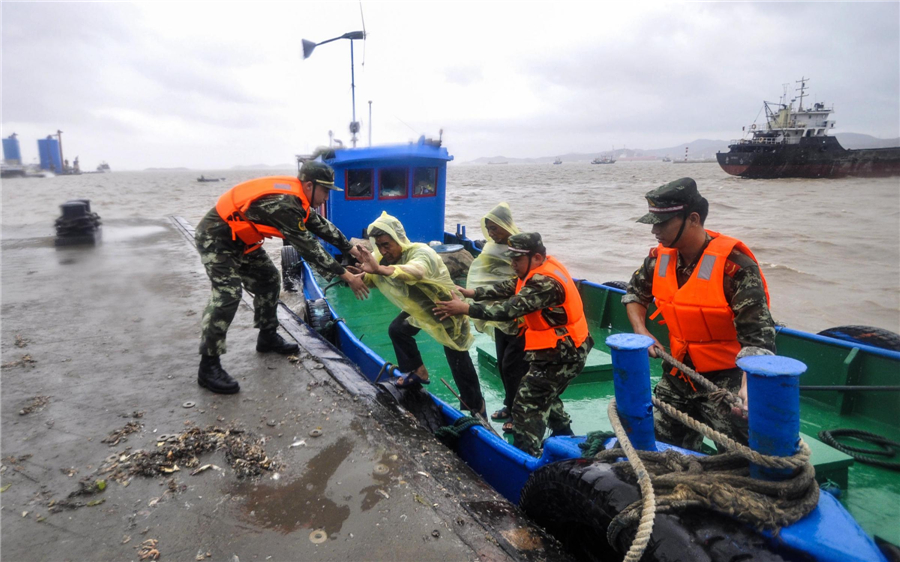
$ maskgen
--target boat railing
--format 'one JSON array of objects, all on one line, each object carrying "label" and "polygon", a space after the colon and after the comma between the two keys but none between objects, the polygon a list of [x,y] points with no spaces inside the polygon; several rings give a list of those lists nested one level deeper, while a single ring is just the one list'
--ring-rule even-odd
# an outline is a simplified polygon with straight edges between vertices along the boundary
[{"label": "boat railing", "polygon": [[732,141],[732,144],[745,145],[764,145],[771,146],[789,144],[799,144],[801,137],[783,136],[779,138],[756,137],[749,139],[743,139]]}]

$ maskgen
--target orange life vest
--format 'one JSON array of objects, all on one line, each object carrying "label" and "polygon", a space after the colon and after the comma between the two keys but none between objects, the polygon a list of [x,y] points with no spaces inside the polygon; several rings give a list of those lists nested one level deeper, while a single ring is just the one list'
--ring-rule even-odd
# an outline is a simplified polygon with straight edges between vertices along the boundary
[{"label": "orange life vest", "polygon": [[[727,266],[736,267],[727,259],[734,248],[757,262],[751,251],[739,240],[711,231],[706,231],[712,238],[703,253],[700,261],[687,282],[679,289],[676,272],[677,250],[658,246],[657,259],[652,285],[652,290],[658,310],[651,318],[661,312],[669,332],[671,353],[680,362],[688,353],[698,373],[735,368],[736,356],[741,349],[734,323],[734,314],[725,297],[723,284]],[[769,297],[765,279],[760,271],[768,305]]]},{"label": "orange life vest", "polygon": [[220,197],[216,205],[216,209],[219,215],[230,227],[232,231],[232,240],[240,238],[248,247],[245,253],[250,253],[261,246],[265,238],[284,238],[283,234],[276,228],[249,221],[245,216],[245,212],[253,202],[262,197],[274,194],[283,194],[297,196],[307,216],[302,221],[303,225],[310,216],[310,204],[303,191],[301,182],[294,176],[272,176],[250,180],[235,186]]},{"label": "orange life vest", "polygon": [[[542,315],[540,310],[528,314],[524,317],[525,329],[525,350],[554,349],[559,341],[567,336],[571,337],[576,346],[580,346],[587,338],[589,334],[582,301],[579,291],[565,267],[552,256],[547,256],[545,261],[542,265],[531,270],[525,280],[517,279],[516,294],[518,294],[529,279],[536,274],[540,274],[555,279],[563,285],[565,293],[565,301],[560,305],[566,312],[567,324],[563,326],[550,326]],[[561,336],[555,332],[560,328],[565,328],[565,332]]]}]

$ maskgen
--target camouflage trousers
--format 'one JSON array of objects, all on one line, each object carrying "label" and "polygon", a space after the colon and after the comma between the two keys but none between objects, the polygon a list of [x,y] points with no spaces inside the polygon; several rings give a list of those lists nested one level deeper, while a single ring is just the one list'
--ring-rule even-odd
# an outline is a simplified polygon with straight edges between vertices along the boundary
[{"label": "camouflage trousers", "polygon": [[536,457],[541,456],[543,438],[548,424],[551,431],[564,431],[570,428],[571,418],[565,411],[560,396],[572,380],[580,374],[584,366],[587,352],[578,362],[532,362],[528,371],[521,380],[512,408],[513,432],[513,445],[524,452]]},{"label": "camouflage trousers", "polygon": [[[664,374],[657,385],[654,392],[657,398],[720,432],[745,445],[748,441],[748,426],[746,420],[733,414],[729,405],[723,401],[717,402],[709,398],[709,393],[701,388],[695,391],[690,384],[681,379],[682,374],[678,373],[678,377],[668,374]],[[704,437],[658,409],[654,407],[654,426],[657,440],[699,452]],[[742,371],[738,368],[706,374],[708,378],[718,386],[737,394],[741,388]],[[717,445],[721,452],[722,447]]]},{"label": "camouflage trousers", "polygon": [[202,316],[200,354],[216,356],[226,353],[226,334],[241,301],[242,285],[254,295],[254,326],[260,330],[275,330],[278,326],[276,311],[281,287],[281,275],[262,247],[248,254],[242,254],[243,247],[235,248],[231,240],[224,241],[219,237],[206,231],[201,223],[194,234],[197,248],[212,285],[212,293]]}]

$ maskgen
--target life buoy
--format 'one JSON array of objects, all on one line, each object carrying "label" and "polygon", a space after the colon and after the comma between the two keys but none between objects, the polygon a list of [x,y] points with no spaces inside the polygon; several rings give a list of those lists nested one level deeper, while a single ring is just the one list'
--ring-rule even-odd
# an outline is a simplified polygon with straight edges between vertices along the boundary
[{"label": "life buoy", "polygon": [[752,130],[755,130],[756,128],[756,124],[752,124],[751,127]]}]

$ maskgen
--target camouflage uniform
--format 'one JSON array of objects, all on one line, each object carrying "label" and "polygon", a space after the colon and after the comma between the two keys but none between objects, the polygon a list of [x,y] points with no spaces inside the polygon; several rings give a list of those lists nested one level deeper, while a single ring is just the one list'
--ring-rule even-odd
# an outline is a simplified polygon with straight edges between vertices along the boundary
[{"label": "camouflage uniform", "polygon": [[[576,347],[572,339],[567,337],[558,342],[556,348],[525,351],[525,359],[529,364],[529,370],[521,381],[512,408],[514,446],[535,457],[541,457],[542,442],[547,426],[554,432],[569,432],[571,419],[565,411],[560,397],[571,381],[581,373],[588,354],[593,346],[593,339],[589,336],[580,346]],[[536,273],[524,285],[519,293],[515,293],[517,280],[513,279],[488,287],[475,288],[474,300],[499,300],[500,302],[485,304],[472,303],[469,308],[469,318],[496,321],[507,321],[523,317],[540,309],[544,318],[551,326],[565,326],[568,320],[562,305],[565,300],[564,288],[557,280]]]},{"label": "camouflage uniform", "polygon": [[[754,260],[735,249],[729,256],[723,281],[724,295],[733,313],[737,339],[743,348],[737,358],[750,355],[771,354],[775,352],[775,326],[768,307],[766,295],[759,268]],[[697,386],[685,375],[664,360],[662,366],[664,374],[655,390],[656,397],[742,443],[747,444],[748,429],[746,420],[732,414],[731,409],[724,401],[710,401],[708,392]],[[699,450],[703,437],[657,409],[653,409],[657,440],[693,450]],[[633,302],[648,307],[653,302],[652,285],[657,258],[657,249],[653,248],[641,266],[633,275],[622,301],[625,305]],[[733,369],[705,372],[704,376],[720,387],[737,394],[741,388],[742,372],[738,367]],[[689,279],[712,238],[707,234],[706,241],[696,259],[691,263],[685,263],[679,252],[676,261],[677,284],[681,288]],[[648,194],[648,199],[674,185],[685,180],[677,180]],[[678,195],[658,204],[663,207],[679,201]],[[682,360],[688,367],[693,367],[688,354]],[[639,222],[662,221],[645,217]],[[694,183],[693,192],[699,197]]]},{"label": "camouflage uniform", "polygon": [[[230,228],[214,208],[199,222],[195,232],[195,240],[203,264],[212,283],[212,293],[202,317],[200,355],[220,356],[226,352],[226,333],[240,303],[242,283],[254,296],[254,326],[261,330],[277,329],[276,307],[280,294],[280,274],[263,247],[244,255],[247,246],[240,238],[234,239]],[[306,215],[298,197],[287,195],[269,195],[254,201],[245,213],[249,221],[277,228],[305,260],[327,278],[343,274],[345,270],[322,246],[313,235],[317,235],[347,254],[352,245],[335,226],[311,209],[309,218],[304,225],[303,219]]]}]

